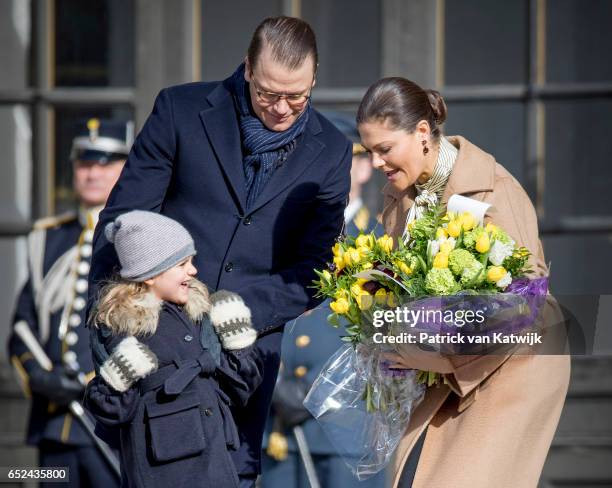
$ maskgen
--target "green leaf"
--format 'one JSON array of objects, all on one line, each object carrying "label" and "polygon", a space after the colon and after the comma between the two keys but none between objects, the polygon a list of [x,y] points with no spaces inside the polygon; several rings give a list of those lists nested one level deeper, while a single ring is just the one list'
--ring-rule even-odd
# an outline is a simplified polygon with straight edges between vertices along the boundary
[{"label": "green leaf", "polygon": [[424,274],[425,273],[426,273],[428,269],[428,268],[425,262],[422,257],[423,256],[417,255],[417,257],[419,261],[419,263]]},{"label": "green leaf", "polygon": [[340,327],[341,324],[340,323],[338,315],[335,313],[331,313],[333,314],[328,315],[327,320],[330,325],[336,328]]}]

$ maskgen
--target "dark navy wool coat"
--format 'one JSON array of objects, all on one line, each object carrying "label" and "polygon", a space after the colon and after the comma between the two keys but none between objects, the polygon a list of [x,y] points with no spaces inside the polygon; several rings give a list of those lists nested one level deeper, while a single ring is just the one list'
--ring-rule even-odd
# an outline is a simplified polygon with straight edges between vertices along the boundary
[{"label": "dark navy wool coat", "polygon": [[[310,287],[314,277],[313,268],[322,268],[331,255],[331,247],[342,226],[343,213],[350,185],[351,144],[326,118],[313,110],[304,133],[298,138],[297,147],[273,176],[250,209],[245,208],[246,195],[240,135],[234,102],[225,82],[187,84],[166,89],[159,94],[152,112],[135,142],[122,174],[102,214],[96,231],[89,298],[95,297],[95,285],[109,276],[117,261],[112,245],[103,237],[103,227],[120,214],[133,209],[158,211],[182,223],[193,235],[198,253],[195,258],[199,278],[212,290],[225,289],[239,293],[252,311],[254,325],[260,335],[256,345],[265,359],[264,381],[247,406],[234,412],[242,440],[241,448],[234,458],[240,474],[252,475],[260,471],[260,447],[271,396],[278,370],[283,324],[318,304]],[[98,365],[105,359],[97,356]]]},{"label": "dark navy wool coat", "polygon": [[[212,337],[217,341],[211,326],[206,320],[200,325],[194,324],[180,308],[172,304],[164,304],[159,316],[158,328],[153,336],[138,339],[148,346],[159,360],[159,370],[139,381],[123,394],[108,387],[98,374],[87,387],[86,406],[98,421],[108,427],[120,430],[120,446],[122,470],[122,486],[137,487],[238,487],[238,475],[228,449],[237,449],[239,441],[234,421],[229,410],[230,405],[244,405],[251,394],[261,383],[263,364],[253,346],[237,351],[223,351],[215,360],[214,345],[209,342]],[[106,346],[111,350],[122,338],[109,337]]]}]

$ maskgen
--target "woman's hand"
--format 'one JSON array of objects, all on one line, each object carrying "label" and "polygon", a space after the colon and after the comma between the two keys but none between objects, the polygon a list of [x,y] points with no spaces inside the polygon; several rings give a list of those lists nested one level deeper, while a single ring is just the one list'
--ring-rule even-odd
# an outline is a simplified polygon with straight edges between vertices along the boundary
[{"label": "woman's hand", "polygon": [[402,345],[396,347],[396,352],[383,353],[382,357],[386,360],[390,362],[390,368],[397,369],[412,369],[435,372],[443,374],[451,373],[455,370],[448,358],[436,352],[425,351],[414,345]]}]

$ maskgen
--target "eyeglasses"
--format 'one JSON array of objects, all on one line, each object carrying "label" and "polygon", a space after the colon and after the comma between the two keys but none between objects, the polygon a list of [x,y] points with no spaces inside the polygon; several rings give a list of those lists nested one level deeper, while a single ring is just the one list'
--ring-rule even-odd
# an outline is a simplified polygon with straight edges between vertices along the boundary
[{"label": "eyeglasses", "polygon": [[312,87],[304,93],[294,94],[283,94],[261,90],[258,86],[253,76],[252,75],[251,79],[259,101],[267,105],[271,105],[276,103],[282,99],[285,99],[290,106],[294,108],[298,108],[304,105],[311,97],[310,93],[312,89]]}]

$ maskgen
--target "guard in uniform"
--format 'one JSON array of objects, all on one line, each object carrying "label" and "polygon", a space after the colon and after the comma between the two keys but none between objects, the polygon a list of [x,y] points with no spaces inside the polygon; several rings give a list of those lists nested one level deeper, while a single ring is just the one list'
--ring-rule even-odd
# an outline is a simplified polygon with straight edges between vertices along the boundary
[{"label": "guard in uniform", "polygon": [[[345,334],[342,328],[333,328],[326,322],[329,313],[328,300],[315,309],[305,313],[294,322],[286,325],[283,337],[281,361],[281,367],[273,399],[262,463],[261,488],[310,488],[309,483],[293,430],[296,425],[302,428],[308,452],[312,458],[319,484],[323,488],[331,487],[356,488],[385,487],[384,471],[364,481],[358,481],[338,454],[316,421],[302,405],[303,399],[326,362],[342,345],[341,337]],[[349,201],[345,211],[345,230],[348,235],[356,235],[360,232],[378,231],[377,221],[363,203],[361,196],[362,188],[372,175],[372,169],[368,155],[358,142],[354,142]],[[359,138],[353,122],[348,123],[343,119],[337,120],[334,113],[325,113],[353,142]]]},{"label": "guard in uniform", "polygon": [[118,479],[98,451],[88,433],[66,408],[71,401],[82,399],[86,383],[93,377],[93,365],[89,343],[89,331],[84,324],[93,234],[98,215],[119,176],[130,148],[133,131],[132,123],[91,119],[79,125],[79,134],[73,141],[70,157],[74,173],[73,186],[80,205],[78,211],[37,221],[28,237],[28,279],[18,298],[12,326],[22,323],[27,326],[52,362],[52,370],[48,371],[38,364],[27,345],[14,330],[9,339],[9,355],[25,393],[32,400],[27,443],[39,447],[40,467],[69,467],[70,486],[118,487]]}]

